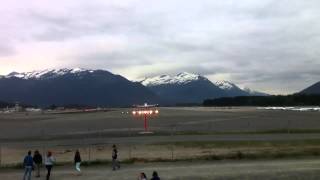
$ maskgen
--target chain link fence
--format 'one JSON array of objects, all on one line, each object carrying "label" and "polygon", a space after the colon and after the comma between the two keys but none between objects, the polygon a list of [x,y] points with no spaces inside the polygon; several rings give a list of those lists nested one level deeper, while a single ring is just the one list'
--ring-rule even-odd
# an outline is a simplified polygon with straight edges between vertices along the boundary
[{"label": "chain link fence", "polygon": [[[213,147],[209,146],[205,147],[185,146],[177,146],[172,140],[176,136],[186,136],[185,142],[188,142],[188,135],[197,134],[216,134],[234,131],[233,127],[236,126],[238,130],[245,132],[259,132],[260,129],[264,129],[268,130],[268,127],[262,127],[263,125],[250,121],[247,122],[241,121],[241,124],[233,125],[229,127],[218,121],[209,121],[200,128],[196,128],[191,124],[183,124],[167,127],[166,132],[162,129],[151,127],[150,130],[156,133],[152,135],[138,135],[137,129],[129,129],[122,134],[122,138],[148,137],[152,139],[153,136],[162,136],[169,141],[164,140],[160,142],[152,142],[152,140],[147,142],[137,140],[137,141],[118,142],[114,141],[113,142],[107,141],[103,142],[103,138],[108,138],[109,132],[101,130],[102,131],[92,133],[90,129],[87,130],[85,137],[80,140],[75,135],[75,141],[66,137],[67,141],[61,144],[50,141],[52,140],[44,141],[45,137],[54,137],[43,130],[42,130],[40,140],[30,144],[25,142],[17,143],[4,143],[0,144],[0,166],[12,166],[22,164],[22,160],[29,150],[34,151],[39,150],[44,157],[47,151],[52,151],[57,163],[72,163],[73,161],[75,151],[79,150],[81,154],[82,160],[88,163],[95,162],[106,162],[111,161],[112,149],[112,145],[115,144],[118,146],[120,161],[128,161],[132,160],[141,161],[146,160],[153,161],[185,159],[192,158],[230,153],[236,153],[240,150],[251,151],[247,149],[233,149]],[[286,122],[282,122],[279,127],[282,133],[291,133],[291,126],[299,126],[289,120]],[[95,138],[100,139],[100,142],[90,141]],[[251,146],[248,141],[248,146]]]}]

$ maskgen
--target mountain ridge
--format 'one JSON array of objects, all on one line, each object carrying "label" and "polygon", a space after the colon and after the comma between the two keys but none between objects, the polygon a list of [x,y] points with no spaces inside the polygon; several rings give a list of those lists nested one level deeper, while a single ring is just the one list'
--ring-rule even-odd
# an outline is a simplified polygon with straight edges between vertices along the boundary
[{"label": "mountain ridge", "polygon": [[16,72],[14,71],[3,77],[8,78],[17,77],[15,78],[28,79],[33,79],[50,78],[50,77],[52,78],[60,76],[62,76],[69,73],[73,74],[84,73],[82,72],[92,73],[95,71],[99,71],[99,69],[95,70],[86,69],[80,68],[64,68],[60,69],[50,69],[38,70],[27,72],[20,72],[22,73]]},{"label": "mountain ridge", "polygon": [[142,81],[138,81],[140,82],[145,86],[151,88],[153,88],[157,86],[161,86],[165,85],[174,84],[178,85],[185,84],[195,81],[202,80],[208,81],[209,82],[223,90],[227,92],[228,96],[237,96],[260,95],[264,96],[268,94],[252,90],[248,88],[243,89],[239,87],[235,84],[229,81],[223,80],[218,80],[212,81],[207,78],[206,77],[199,74],[194,74],[187,72],[183,72],[174,76],[164,75],[160,75],[143,79]]},{"label": "mountain ridge", "polygon": [[299,92],[301,94],[320,94],[320,81],[318,82],[317,82],[306,88]]},{"label": "mountain ridge", "polygon": [[46,69],[37,71],[23,72],[12,72],[4,76],[0,76],[0,99],[9,102],[21,101],[25,103],[45,106],[53,104],[80,104],[97,105],[126,106],[131,104],[135,104],[147,102],[152,102],[170,105],[181,103],[201,103],[204,99],[226,97],[243,96],[254,95],[242,89],[236,85],[228,81],[211,81],[207,78],[198,74],[183,72],[174,76],[164,75],[157,76],[150,78],[146,78],[139,82],[130,81],[121,75],[117,75],[105,70],[76,68],[63,68],[61,69]]},{"label": "mountain ridge", "polygon": [[233,83],[226,81],[222,80],[218,81],[211,81],[204,76],[198,74],[194,74],[186,72],[182,72],[174,76],[165,75],[161,75],[153,77],[145,78],[140,82],[151,90],[156,94],[161,97],[165,97],[174,101],[178,101],[180,103],[192,103],[196,102],[198,103],[203,101],[203,99],[210,98],[230,97],[239,96],[249,96],[250,94],[243,90]]},{"label": "mountain ridge", "polygon": [[0,98],[2,101],[13,102],[17,101],[33,105],[48,106],[53,104],[57,105],[78,104],[97,106],[128,106],[134,104],[141,104],[145,102],[151,102],[155,103],[161,101],[153,92],[146,88],[141,84],[130,81],[122,76],[113,74],[108,71],[102,70],[67,69],[61,69],[57,70],[34,71],[31,73],[11,73],[0,79]]}]

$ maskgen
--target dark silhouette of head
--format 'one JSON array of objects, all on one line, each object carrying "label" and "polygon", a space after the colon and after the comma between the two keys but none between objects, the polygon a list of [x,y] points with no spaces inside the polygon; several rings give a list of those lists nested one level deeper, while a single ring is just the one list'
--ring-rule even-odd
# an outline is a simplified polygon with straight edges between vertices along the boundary
[{"label": "dark silhouette of head", "polygon": [[30,151],[28,151],[28,155],[31,155],[32,152]]},{"label": "dark silhouette of head", "polygon": [[154,170],[152,176],[154,177],[158,177],[158,173],[155,171]]},{"label": "dark silhouette of head", "polygon": [[50,151],[48,151],[47,154],[48,157],[51,157],[52,156],[52,152]]},{"label": "dark silhouette of head", "polygon": [[147,178],[145,173],[143,172],[141,172],[140,177],[143,178]]},{"label": "dark silhouette of head", "polygon": [[80,154],[79,150],[76,150],[76,156],[80,156]]}]

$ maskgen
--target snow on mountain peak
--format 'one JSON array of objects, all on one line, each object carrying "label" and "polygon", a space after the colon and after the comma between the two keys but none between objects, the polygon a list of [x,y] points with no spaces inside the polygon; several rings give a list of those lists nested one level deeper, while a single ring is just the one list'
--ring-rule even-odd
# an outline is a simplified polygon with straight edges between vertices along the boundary
[{"label": "snow on mountain peak", "polygon": [[219,81],[215,81],[214,84],[220,88],[222,89],[229,90],[233,88],[234,88],[235,85],[230,82],[223,80]]},{"label": "snow on mountain peak", "polygon": [[70,71],[72,73],[77,73],[85,71],[88,71],[85,69],[79,68],[75,68]]},{"label": "snow on mountain peak", "polygon": [[185,80],[198,80],[200,76],[200,75],[190,73],[186,72],[181,72],[183,73],[180,73],[176,76],[175,77],[184,81]]},{"label": "snow on mountain peak", "polygon": [[63,69],[46,69],[37,71],[25,72],[20,73],[16,72],[9,73],[9,74],[4,77],[9,78],[14,77],[18,78],[25,79],[40,79],[46,77],[46,78],[55,77],[61,76],[69,73],[74,74],[75,74],[86,71],[92,73],[93,71],[80,68],[75,68],[71,69],[65,68]]},{"label": "snow on mountain peak", "polygon": [[200,76],[200,75],[193,74],[185,72],[184,72],[177,74],[178,75],[171,77],[173,76],[165,75],[157,76],[150,78],[146,78],[142,81],[140,82],[145,86],[153,86],[169,84],[186,84],[193,81],[199,80]]},{"label": "snow on mountain peak", "polygon": [[22,78],[25,76],[23,75],[25,74],[16,72],[12,72],[10,73],[6,76],[4,77],[13,77]]}]

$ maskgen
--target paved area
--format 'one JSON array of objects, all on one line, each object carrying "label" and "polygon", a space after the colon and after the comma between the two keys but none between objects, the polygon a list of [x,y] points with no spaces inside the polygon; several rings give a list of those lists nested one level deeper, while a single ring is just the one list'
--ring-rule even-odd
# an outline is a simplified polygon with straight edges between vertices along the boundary
[{"label": "paved area", "polygon": [[[231,179],[261,180],[278,179],[290,180],[305,179],[320,179],[320,159],[301,159],[297,160],[267,160],[245,161],[225,161],[185,162],[163,163],[148,163],[123,165],[120,171],[111,171],[110,166],[91,166],[82,168],[83,172],[82,176],[76,176],[74,171],[71,166],[57,167],[53,168],[53,175],[52,180],[128,180],[137,179],[138,172],[145,172],[149,178],[153,170],[157,170],[162,180],[194,180]],[[21,179],[22,177],[23,170],[12,170],[2,169],[0,172],[0,180],[6,180]],[[43,177],[39,179],[44,179]]]}]

